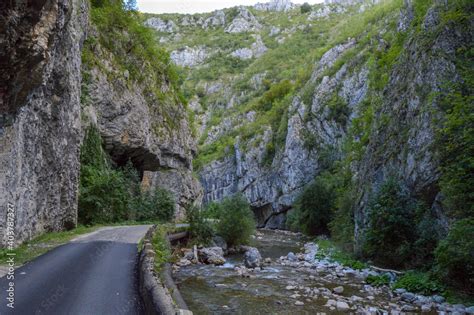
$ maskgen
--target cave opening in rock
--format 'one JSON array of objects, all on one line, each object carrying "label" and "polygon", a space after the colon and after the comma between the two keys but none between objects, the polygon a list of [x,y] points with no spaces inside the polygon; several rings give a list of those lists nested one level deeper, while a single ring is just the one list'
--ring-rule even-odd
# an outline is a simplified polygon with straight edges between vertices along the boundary
[{"label": "cave opening in rock", "polygon": [[132,157],[130,157],[130,155],[125,154],[119,157],[115,156],[116,157],[112,157],[112,159],[114,163],[117,168],[125,168],[129,162],[130,162],[134,169],[136,170],[139,177],[139,181],[141,182],[143,178],[144,172],[144,170],[143,163]]},{"label": "cave opening in rock", "polygon": [[269,203],[262,206],[256,207],[257,206],[252,206],[251,208],[254,213],[257,225],[257,228],[261,228],[265,227],[267,221],[271,216],[273,212],[272,206],[271,203]]}]

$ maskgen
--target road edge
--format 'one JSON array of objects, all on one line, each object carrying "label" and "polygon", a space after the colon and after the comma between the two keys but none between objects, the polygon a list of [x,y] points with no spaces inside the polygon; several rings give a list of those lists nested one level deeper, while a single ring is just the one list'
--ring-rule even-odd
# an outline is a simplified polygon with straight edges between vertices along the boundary
[{"label": "road edge", "polygon": [[[173,298],[173,295],[180,294],[170,274],[165,277],[167,281],[162,282],[155,271],[155,252],[153,249],[152,240],[157,228],[155,224],[147,232],[143,240],[143,246],[139,256],[139,292],[143,301],[144,310],[146,315],[165,314],[173,314],[190,315],[193,313],[188,310],[182,298],[178,301],[180,305],[177,304]],[[163,273],[170,273],[170,269],[165,267]],[[169,282],[171,278],[172,286]]]}]

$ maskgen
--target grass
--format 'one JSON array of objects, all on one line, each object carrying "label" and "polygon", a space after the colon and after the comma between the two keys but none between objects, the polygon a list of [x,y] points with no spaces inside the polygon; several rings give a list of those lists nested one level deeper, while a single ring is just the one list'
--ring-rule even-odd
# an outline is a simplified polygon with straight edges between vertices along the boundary
[{"label": "grass", "polygon": [[15,253],[15,265],[18,266],[22,265],[51,250],[59,246],[68,242],[74,238],[80,235],[92,232],[99,228],[101,226],[93,226],[89,227],[83,226],[78,226],[78,227],[69,231],[57,232],[49,232],[24,243],[12,251],[5,249],[0,249],[0,264],[5,264],[8,257],[7,254]]},{"label": "grass", "polygon": [[151,241],[154,250],[156,254],[155,259],[155,270],[158,274],[162,269],[164,264],[168,262],[172,262],[174,259],[171,247],[170,249],[169,244],[166,239],[166,235],[172,233],[176,233],[181,232],[188,229],[185,227],[176,227],[175,224],[167,223],[169,224],[158,224],[152,240]]},{"label": "grass", "polygon": [[320,247],[316,255],[316,259],[329,259],[327,260],[338,262],[343,265],[349,267],[353,269],[359,270],[367,268],[368,266],[367,264],[354,258],[352,255],[339,249],[331,240],[323,239],[318,239],[314,242]]},{"label": "grass", "polygon": [[[222,27],[207,29],[180,26],[181,40],[169,40],[164,44],[169,51],[188,46],[206,46],[209,51],[217,51],[208,60],[206,64],[200,67],[182,69],[181,73],[186,79],[183,83],[183,88],[188,91],[188,98],[197,93],[203,105],[213,114],[207,128],[218,125],[226,118],[232,117],[234,126],[232,131],[223,134],[214,144],[204,144],[207,137],[207,129],[203,134],[200,143],[200,152],[194,166],[198,169],[212,161],[221,159],[232,154],[231,146],[236,135],[241,135],[241,148],[244,152],[255,145],[254,140],[270,126],[273,133],[272,142],[268,144],[263,165],[270,165],[276,153],[284,148],[289,114],[288,109],[294,96],[302,93],[306,103],[310,103],[310,95],[314,89],[313,84],[308,84],[314,66],[329,49],[352,38],[356,39],[357,45],[346,53],[330,68],[325,71],[324,75],[333,76],[346,62],[353,66],[354,60],[359,63],[366,63],[367,53],[358,56],[373,44],[372,38],[377,37],[381,29],[389,27],[383,39],[395,43],[386,55],[382,55],[374,61],[374,69],[380,72],[387,72],[396,60],[403,42],[393,35],[402,0],[390,0],[375,6],[361,13],[357,13],[357,7],[349,7],[345,14],[334,14],[329,17],[308,22],[306,14],[301,14],[301,10],[292,10],[288,12],[266,12],[251,10],[263,26],[259,34],[269,50],[259,58],[240,62],[228,56],[236,48],[249,47],[255,40],[249,33],[227,34]],[[228,88],[209,96],[202,92],[202,87],[217,81],[224,82],[238,99],[238,103],[231,108],[226,108],[226,115],[221,114],[223,106],[229,99]],[[347,110],[342,106],[332,106],[330,114],[333,119],[344,125]],[[265,73],[263,87],[255,89],[249,83],[254,75]],[[257,112],[255,122],[245,122],[241,125],[241,117],[250,111]],[[172,19],[179,25],[180,15],[161,15],[164,20]],[[269,32],[272,26],[279,27],[282,31],[278,36],[270,36]],[[285,37],[285,42],[279,44],[276,39],[281,36]],[[231,9],[225,11],[229,20],[232,14]],[[170,37],[174,35],[159,33],[160,37]],[[198,15],[205,19],[210,15]]]}]

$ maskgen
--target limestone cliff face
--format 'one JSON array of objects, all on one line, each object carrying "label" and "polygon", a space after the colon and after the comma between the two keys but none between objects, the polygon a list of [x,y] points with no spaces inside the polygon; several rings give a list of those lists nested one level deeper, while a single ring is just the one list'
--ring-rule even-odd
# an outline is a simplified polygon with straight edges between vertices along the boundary
[{"label": "limestone cliff face", "polygon": [[[2,245],[6,246],[7,209],[15,210],[15,242],[19,244],[47,231],[58,231],[75,227],[77,223],[77,208],[80,162],[80,149],[84,129],[91,123],[99,127],[107,152],[118,165],[131,160],[143,176],[144,188],[162,187],[174,193],[178,207],[177,217],[183,217],[184,208],[200,198],[200,185],[192,175],[192,159],[196,149],[185,107],[177,99],[176,94],[167,93],[174,97],[159,99],[146,92],[147,82],[141,85],[130,79],[128,70],[120,69],[113,61],[115,57],[98,46],[96,51],[101,67],[87,67],[81,62],[85,38],[97,37],[97,31],[89,22],[89,0],[41,0],[22,5],[10,1],[0,4],[0,189],[0,228],[2,232]],[[164,96],[170,88],[166,75],[151,78]]]},{"label": "limestone cliff face", "polygon": [[[368,70],[363,67],[359,70],[350,69],[347,65],[343,67],[331,77],[323,76],[325,70],[331,67],[343,53],[355,45],[353,40],[333,48],[326,52],[315,67],[310,81],[307,86],[312,86],[310,104],[305,104],[298,95],[294,98],[289,109],[287,135],[284,144],[273,160],[271,165],[263,166],[263,160],[265,155],[266,147],[272,136],[272,132],[270,128],[266,130],[262,138],[255,138],[246,146],[250,148],[247,152],[241,150],[239,142],[234,147],[235,152],[234,156],[206,165],[200,173],[205,194],[203,202],[208,202],[221,199],[236,192],[242,192],[250,202],[257,216],[259,226],[265,226],[271,228],[285,228],[286,211],[292,208],[293,203],[304,187],[314,179],[321,169],[320,158],[324,147],[340,147],[342,138],[346,134],[342,125],[328,118],[329,114],[324,104],[334,93],[338,92],[350,106],[354,108],[363,101],[368,88]],[[310,148],[307,141],[313,141]]]},{"label": "limestone cliff face", "polygon": [[[421,41],[416,37],[410,38],[407,42],[398,64],[390,74],[390,80],[383,93],[383,103],[376,115],[380,120],[384,117],[385,124],[376,124],[370,138],[368,147],[361,161],[357,164],[356,181],[358,189],[357,201],[355,207],[355,238],[359,245],[363,238],[368,219],[367,204],[370,197],[388,177],[395,176],[401,180],[405,188],[415,197],[431,208],[430,215],[437,220],[444,233],[448,231],[448,221],[441,202],[443,198],[438,184],[441,174],[437,148],[435,141],[435,131],[442,112],[439,106],[439,96],[445,88],[447,83],[461,80],[456,65],[456,51],[466,43],[472,43],[472,26],[467,30],[456,25],[442,26],[440,17],[445,7],[443,2],[437,1],[428,11],[423,21],[422,28],[425,33],[434,36],[428,43]],[[410,12],[409,6],[406,12]]]},{"label": "limestone cliff face", "polygon": [[[161,100],[146,91],[147,83],[138,84],[128,79],[128,71],[123,72],[113,65],[112,61],[114,57],[98,44],[94,47],[94,52],[100,61],[102,66],[91,67],[84,65],[83,72],[88,74],[88,80],[84,83],[87,96],[83,102],[86,124],[91,123],[97,126],[104,142],[105,149],[114,161],[119,165],[123,165],[128,161],[132,162],[142,175],[144,189],[152,189],[159,186],[168,190],[173,193],[177,203],[177,219],[185,216],[185,208],[196,202],[200,203],[201,190],[198,180],[192,176],[192,159],[196,152],[196,145],[188,120],[187,112],[185,106],[173,98]],[[169,84],[164,80],[159,90],[166,91],[171,91]],[[90,34],[95,34],[93,29]]]},{"label": "limestone cliff face", "polygon": [[44,0],[22,5],[9,1],[0,3],[0,68],[0,208],[0,228],[3,232],[6,227],[6,214],[8,203],[12,205],[16,214],[15,231],[15,239],[17,243],[27,240],[45,231],[56,231],[75,226],[77,219],[77,198],[79,167],[79,153],[81,138],[80,103],[81,61],[81,49],[87,23],[87,2],[80,0]]}]

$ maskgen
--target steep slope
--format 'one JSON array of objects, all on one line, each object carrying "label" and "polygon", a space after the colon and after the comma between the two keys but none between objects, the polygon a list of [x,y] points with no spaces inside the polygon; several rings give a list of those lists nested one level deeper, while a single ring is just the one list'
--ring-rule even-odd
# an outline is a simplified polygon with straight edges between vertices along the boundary
[{"label": "steep slope", "polygon": [[177,77],[166,53],[154,44],[149,32],[142,26],[139,13],[125,11],[119,1],[42,0],[24,5],[10,1],[1,4],[0,97],[0,224],[3,246],[15,246],[44,232],[70,229],[76,226],[78,218],[78,199],[81,163],[81,144],[86,130],[91,126],[99,128],[105,148],[115,166],[120,167],[131,161],[141,176],[143,189],[163,188],[173,193],[177,204],[175,216],[181,218],[185,207],[200,200],[200,185],[192,174],[192,160],[196,149],[186,107],[176,83]]},{"label": "steep slope", "polygon": [[139,171],[145,188],[150,189],[159,186],[174,192],[178,207],[176,217],[183,217],[185,208],[200,198],[200,185],[192,175],[192,160],[196,150],[191,128],[188,122],[188,112],[176,82],[176,75],[167,54],[156,47],[138,22],[140,18],[125,15],[113,7],[104,7],[98,6],[92,8],[92,20],[90,32],[83,55],[84,64],[83,71],[85,79],[82,85],[83,94],[82,103],[87,122],[97,126],[104,142],[105,149],[115,163],[120,166],[130,160]]},{"label": "steep slope", "polygon": [[328,4],[312,6],[312,12],[304,13],[297,7],[284,12],[241,7],[195,16],[164,15],[148,17],[147,24],[156,29],[159,40],[171,50],[173,60],[182,67],[187,78],[183,83],[195,112],[201,137],[199,155],[195,164],[204,188],[204,202],[211,202],[240,191],[247,197],[254,209],[260,226],[285,227],[285,212],[290,209],[303,188],[322,172],[337,167],[339,175],[344,173],[345,188],[349,194],[356,241],[362,240],[367,223],[368,201],[388,178],[396,177],[413,198],[425,202],[445,234],[448,222],[441,205],[439,148],[435,142],[443,115],[439,100],[447,82],[462,81],[458,68],[459,52],[472,42],[472,23],[461,12],[469,12],[465,2],[459,1],[448,4],[442,1],[335,1]]},{"label": "steep slope", "polygon": [[2,244],[6,244],[7,238],[11,236],[12,244],[25,240],[45,231],[59,230],[74,227],[77,221],[77,196],[79,169],[79,154],[81,139],[80,103],[81,61],[81,46],[84,39],[87,22],[87,2],[75,0],[44,0],[25,6],[10,1],[0,4],[1,18],[0,23],[1,35],[1,68],[0,89],[1,93],[0,150],[0,207],[0,230],[7,231],[7,211],[12,212],[15,219],[14,228],[9,221],[10,232],[2,234]]}]

